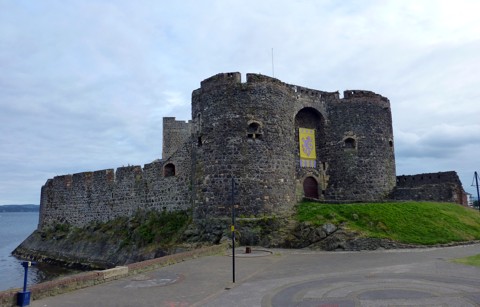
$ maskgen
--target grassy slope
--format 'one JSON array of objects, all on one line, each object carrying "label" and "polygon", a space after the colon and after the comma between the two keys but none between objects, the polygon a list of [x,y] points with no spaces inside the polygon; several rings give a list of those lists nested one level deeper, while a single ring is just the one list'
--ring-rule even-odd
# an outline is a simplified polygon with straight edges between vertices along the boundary
[{"label": "grassy slope", "polygon": [[358,231],[367,237],[384,238],[389,238],[402,243],[422,244],[427,245],[459,241],[480,240],[480,215],[478,211],[460,206],[456,204],[425,202],[403,202],[360,204],[324,204],[304,202],[298,205],[297,218],[300,222],[309,222],[319,225],[329,222],[337,225],[343,222],[348,229]]}]

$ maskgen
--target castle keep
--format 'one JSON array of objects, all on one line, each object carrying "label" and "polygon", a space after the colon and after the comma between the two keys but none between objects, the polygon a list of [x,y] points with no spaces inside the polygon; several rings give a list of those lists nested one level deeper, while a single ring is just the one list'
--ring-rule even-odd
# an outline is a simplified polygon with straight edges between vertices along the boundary
[{"label": "castle keep", "polygon": [[393,131],[390,104],[387,98],[369,91],[347,90],[341,99],[339,92],[326,92],[284,83],[276,79],[256,74],[247,74],[247,82],[242,82],[240,73],[221,73],[201,82],[201,87],[192,93],[192,120],[186,122],[164,117],[162,158],[144,166],[133,166],[61,176],[49,179],[42,188],[39,229],[55,223],[67,223],[81,227],[92,221],[106,221],[115,217],[132,215],[137,209],[176,210],[193,210],[194,218],[199,219],[229,215],[233,177],[235,202],[238,214],[252,216],[289,213],[298,201],[305,197],[327,201],[380,201],[389,198],[396,184]]}]

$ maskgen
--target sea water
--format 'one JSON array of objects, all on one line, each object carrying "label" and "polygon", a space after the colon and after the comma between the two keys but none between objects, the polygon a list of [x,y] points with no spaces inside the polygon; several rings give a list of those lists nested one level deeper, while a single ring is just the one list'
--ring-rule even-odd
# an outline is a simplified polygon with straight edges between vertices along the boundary
[{"label": "sea water", "polygon": [[[37,228],[39,212],[0,212],[0,291],[12,288],[22,288],[24,280],[24,268],[21,264],[22,260],[18,259],[11,255],[12,251]],[[56,266],[42,264],[38,264],[29,268],[28,273],[28,285],[52,279],[72,272]]]}]

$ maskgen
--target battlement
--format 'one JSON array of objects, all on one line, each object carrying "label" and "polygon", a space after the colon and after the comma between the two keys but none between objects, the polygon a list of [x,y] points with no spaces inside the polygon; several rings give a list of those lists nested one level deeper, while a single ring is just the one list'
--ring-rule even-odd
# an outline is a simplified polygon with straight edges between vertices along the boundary
[{"label": "battlement", "polygon": [[[92,221],[107,221],[119,216],[129,216],[139,208],[162,210],[182,210],[188,207],[189,191],[187,186],[178,184],[186,179],[177,175],[166,175],[164,171],[164,161],[157,160],[142,167],[138,165],[120,167],[116,169],[108,169],[91,172],[91,171],[58,176],[48,180],[42,188],[41,196],[39,229],[58,223],[66,223],[81,227]],[[180,169],[186,165],[180,162],[175,164]]]},{"label": "battlement", "polygon": [[397,184],[390,197],[395,200],[435,201],[448,202],[452,202],[464,205],[468,205],[467,199],[460,180],[456,172],[454,171],[446,171],[448,172],[427,173],[412,175],[407,175],[397,176]]},{"label": "battlement", "polygon": [[412,175],[405,175],[397,176],[397,187],[411,187],[428,184],[436,184],[451,183],[461,185],[460,179],[455,171],[446,171],[448,172],[427,173]]},{"label": "battlement", "polygon": [[173,128],[181,128],[188,127],[190,121],[180,120],[176,120],[176,117],[163,117],[163,121],[164,125],[168,125],[168,127]]},{"label": "battlement", "polygon": [[[269,84],[278,86],[294,92],[297,95],[301,95],[312,98],[318,98],[339,99],[339,91],[329,92],[312,89],[296,85],[286,83],[276,78],[260,74],[252,73],[246,73],[246,84],[250,85],[261,84]],[[220,85],[226,85],[230,84],[233,85],[241,83],[241,74],[238,72],[234,72],[230,73],[221,73],[208,78],[201,82],[201,89],[194,90],[192,94],[192,98],[199,94],[200,90],[208,90]],[[364,91],[348,91],[351,92],[356,92],[359,96],[362,92],[364,96],[367,92],[375,95],[372,97],[383,97],[372,92]],[[353,97],[352,93],[348,94]]]},{"label": "battlement", "polygon": [[110,185],[126,180],[135,179],[142,179],[143,175],[143,170],[141,166],[128,166],[126,167],[120,167],[115,170],[111,169],[100,170],[92,172],[90,171],[58,176],[56,176],[52,179],[48,179],[46,185],[52,185],[58,188],[69,188],[82,187]]},{"label": "battlement", "polygon": [[339,93],[338,91],[334,92],[329,92],[312,89],[295,85],[289,85],[294,92],[301,95],[308,96],[314,98],[322,98],[339,99]]},{"label": "battlement", "polygon": [[389,99],[381,95],[375,93],[371,91],[361,90],[345,90],[344,93],[344,99],[366,98],[370,98],[379,99],[382,101],[389,103]]},{"label": "battlement", "polygon": [[214,87],[219,85],[232,84],[236,84],[241,83],[241,74],[238,72],[231,72],[229,73],[220,73],[213,76],[202,81],[201,83],[201,87],[202,89],[206,89]]},{"label": "battlement", "polygon": [[247,83],[253,84],[254,83],[274,83],[283,85],[286,84],[278,79],[268,76],[260,74],[251,73],[247,73],[246,75],[247,79]]},{"label": "battlement", "polygon": [[[192,92],[192,120],[185,121],[170,117],[163,117],[163,136],[162,159],[142,166],[136,165],[53,177],[42,187],[39,229],[58,223],[67,223],[81,227],[92,221],[106,221],[119,216],[131,216],[137,210],[181,210],[192,209],[195,219],[223,216],[225,212],[217,209],[231,202],[230,177],[236,178],[236,185],[241,188],[238,199],[239,213],[249,215],[282,214],[289,211],[302,196],[330,200],[350,200],[373,201],[384,200],[390,193],[393,200],[433,200],[461,202],[464,192],[456,172],[445,172],[396,177],[391,111],[389,99],[371,91],[359,90],[345,90],[342,99],[338,91],[328,92],[286,83],[269,76],[249,72],[244,83],[239,72],[216,74],[200,82],[200,87]],[[316,158],[310,160],[302,160],[301,128],[314,129]]]}]

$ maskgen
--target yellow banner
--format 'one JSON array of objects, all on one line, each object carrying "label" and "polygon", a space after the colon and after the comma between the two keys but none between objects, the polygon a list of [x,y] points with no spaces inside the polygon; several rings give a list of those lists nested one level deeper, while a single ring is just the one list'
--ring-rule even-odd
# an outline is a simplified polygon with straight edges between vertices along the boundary
[{"label": "yellow banner", "polygon": [[313,129],[299,128],[299,135],[300,155],[300,159],[314,160],[316,159],[315,140],[315,130]]}]

